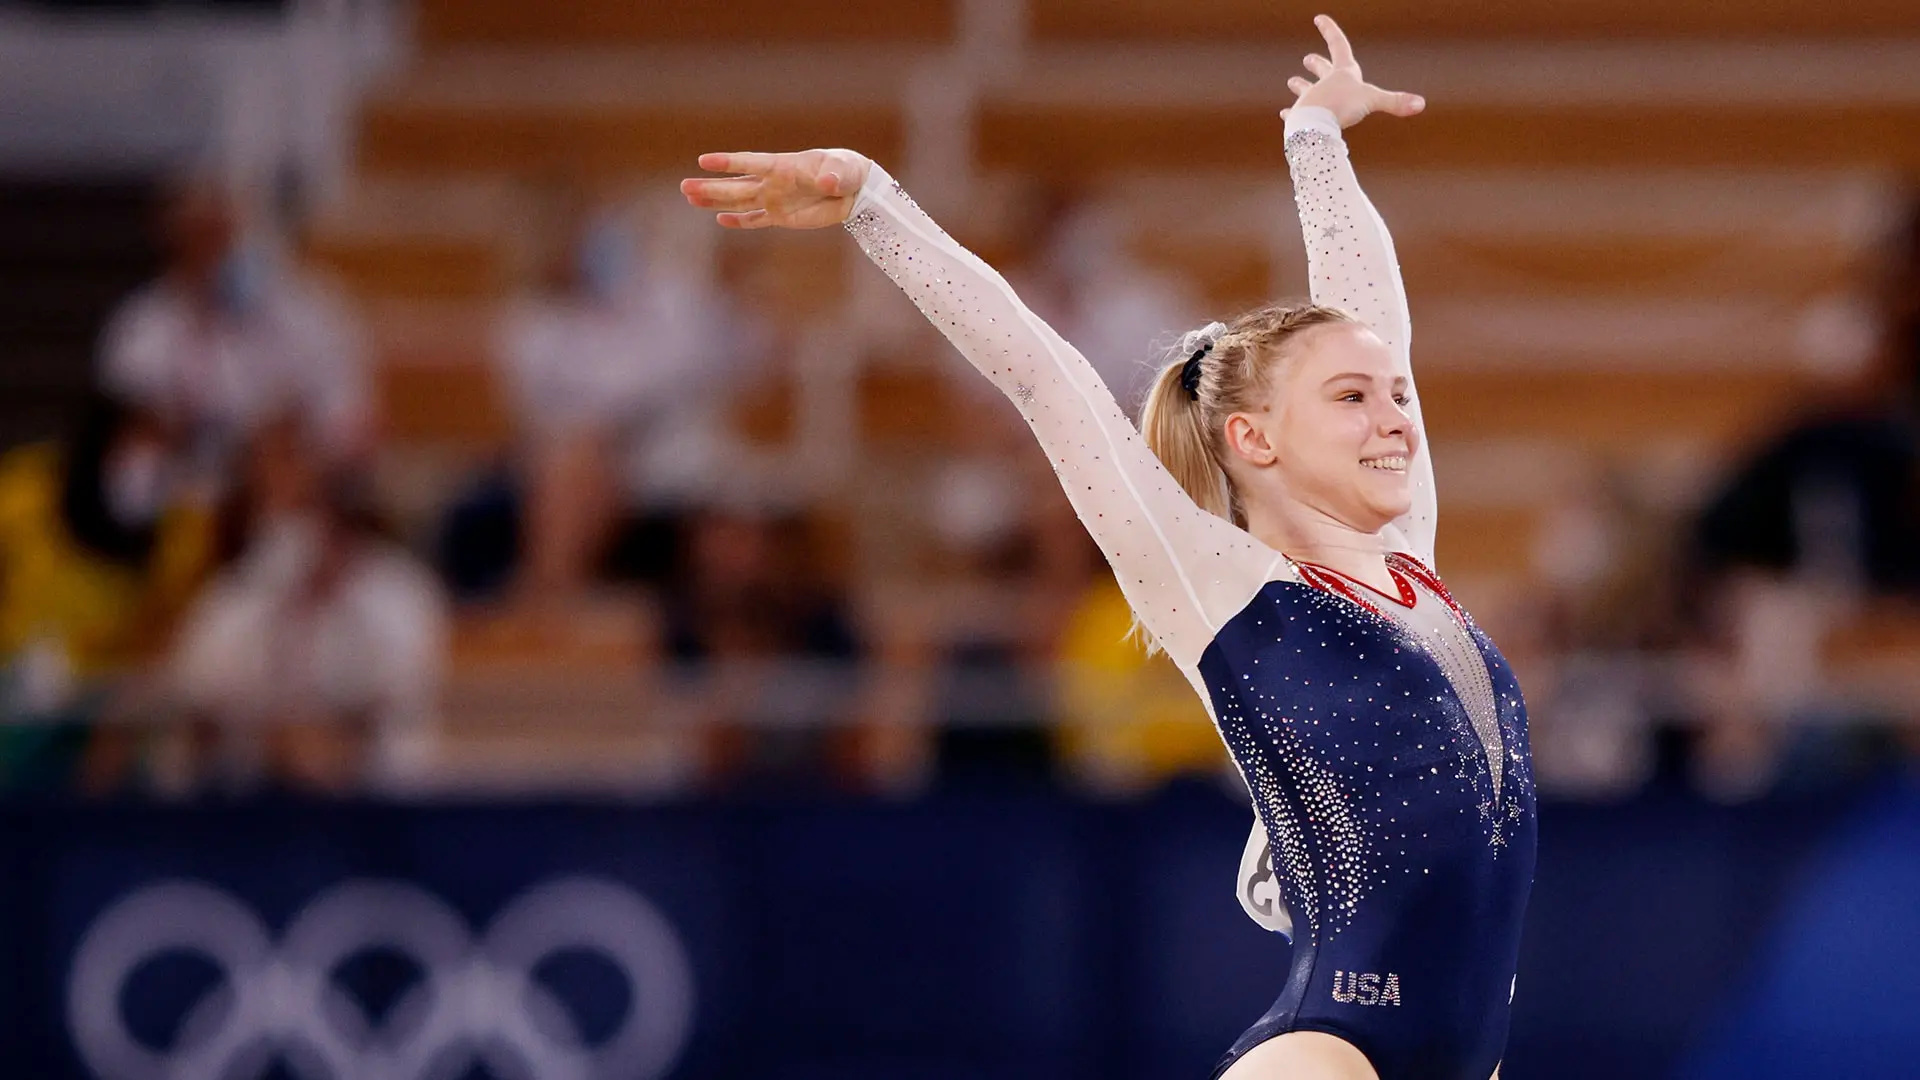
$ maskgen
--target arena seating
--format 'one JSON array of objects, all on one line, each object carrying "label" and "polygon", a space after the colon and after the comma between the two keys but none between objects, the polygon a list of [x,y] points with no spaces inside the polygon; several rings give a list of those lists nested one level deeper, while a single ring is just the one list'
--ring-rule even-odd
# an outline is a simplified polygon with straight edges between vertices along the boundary
[{"label": "arena seating", "polygon": [[[1597,0],[1545,5],[1509,0],[1442,10],[1410,0],[1360,0],[1337,12],[1360,44],[1434,101],[1418,123],[1374,122],[1353,134],[1354,153],[1395,232],[1414,307],[1420,388],[1449,501],[1440,552],[1467,594],[1524,588],[1554,483],[1518,498],[1481,474],[1500,446],[1581,472],[1647,477],[1661,513],[1682,512],[1716,468],[1792,409],[1835,393],[1862,358],[1828,339],[1868,290],[1896,176],[1920,172],[1920,100],[1894,91],[1901,49],[1920,48],[1920,9],[1891,0],[1824,9],[1778,0],[1728,6]],[[390,428],[401,444],[490,454],[509,437],[488,368],[482,315],[531,280],[528,236],[553,190],[625,187],[665,194],[701,150],[846,144],[909,168],[929,139],[959,138],[980,201],[1033,182],[1063,183],[1124,208],[1134,254],[1188,280],[1220,312],[1305,288],[1274,107],[1299,55],[1319,43],[1262,0],[1025,0],[1025,59],[952,84],[978,90],[964,125],[930,132],[916,115],[916,76],[967,51],[966,18],[997,6],[855,0],[803,18],[776,0],[732,4],[428,0],[419,7],[419,59],[364,110],[355,195],[314,234],[312,248],[374,311]],[[927,343],[907,364],[875,354],[840,388],[861,449],[841,483],[853,502],[863,461],[942,446],[955,437],[945,347]],[[861,270],[843,242],[759,236],[718,241],[753,308],[787,336],[842,313]],[[1583,50],[1653,71],[1680,88],[1669,106],[1652,86],[1601,87],[1518,101],[1499,97],[1501,71],[1581,74]],[[809,375],[778,371],[742,390],[733,415],[745,442],[771,453],[803,436],[795,418]],[[1795,73],[1776,86],[1751,71],[1870,38],[1878,58],[1849,84],[1794,111]],[[985,204],[941,217],[995,261],[1022,242]],[[485,188],[433,229],[391,208]],[[509,651],[568,653],[546,637],[507,638]],[[1715,61],[1690,90],[1686,49],[1708,50]]]},{"label": "arena seating", "polygon": [[875,147],[875,154],[897,149],[901,140],[896,110],[884,105],[826,109],[818,105],[761,105],[740,110],[715,102],[665,106],[643,101],[579,106],[472,106],[455,103],[410,101],[404,98],[376,105],[367,115],[361,151],[363,166],[373,173],[471,172],[515,174],[532,178],[620,177],[689,170],[700,151],[716,146],[740,148],[795,141],[809,145],[859,145]]},{"label": "arena seating", "polygon": [[[1418,0],[1351,0],[1330,9],[1351,35],[1384,38],[1474,40],[1509,38],[1529,40],[1622,38],[1631,39],[1834,37],[1911,34],[1920,29],[1920,13],[1902,0],[1864,0],[1835,9],[1820,9],[1792,0],[1751,0],[1738,4],[1685,4],[1651,0],[1565,0],[1547,5],[1526,0],[1497,0],[1469,5],[1436,5]],[[1040,40],[1082,42],[1162,42],[1179,39],[1292,41],[1299,35],[1292,23],[1305,9],[1279,9],[1263,0],[1210,0],[1206,3],[1181,3],[1170,0],[1030,0],[1028,7],[1033,35]]]},{"label": "arena seating", "polygon": [[531,5],[514,0],[426,0],[418,5],[419,35],[432,47],[481,44],[520,46],[570,45],[580,46],[684,44],[749,46],[760,42],[917,42],[937,45],[952,35],[955,24],[955,0],[846,0],[829,6],[797,5],[776,0],[735,0],[721,5],[704,0],[653,0],[647,3],[625,4],[596,0],[567,0]]},{"label": "arena seating", "polygon": [[[1821,110],[1819,122],[1785,123],[1780,106],[1770,102],[1674,111],[1609,105],[1538,107],[1499,105],[1438,106],[1421,123],[1357,132],[1352,144],[1374,167],[1523,169],[1573,166],[1591,168],[1646,166],[1766,168],[1817,160],[1834,166],[1885,165],[1920,169],[1920,103],[1845,105]],[[1081,104],[989,102],[981,113],[978,145],[981,161],[987,166],[1048,172],[1138,170],[1173,161],[1190,168],[1285,168],[1281,142],[1248,137],[1269,125],[1273,110],[1263,105],[1238,106],[1110,104],[1092,100]]]}]

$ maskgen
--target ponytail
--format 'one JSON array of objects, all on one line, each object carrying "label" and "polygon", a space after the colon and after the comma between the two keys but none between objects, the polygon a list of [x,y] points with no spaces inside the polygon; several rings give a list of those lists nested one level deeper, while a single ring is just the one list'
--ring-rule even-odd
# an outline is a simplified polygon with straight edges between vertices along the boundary
[{"label": "ponytail", "polygon": [[[1269,385],[1272,364],[1290,339],[1311,327],[1358,321],[1339,309],[1309,303],[1268,305],[1242,315],[1229,324],[1216,322],[1185,335],[1154,381],[1141,410],[1141,431],[1147,445],[1198,507],[1245,528],[1245,513],[1225,467],[1224,420],[1233,413],[1253,408]],[[1152,638],[1136,617],[1131,634],[1152,653],[1158,650]]]},{"label": "ponytail", "polygon": [[1200,396],[1209,390],[1203,378],[1193,393],[1187,388],[1186,370],[1193,354],[1202,349],[1210,350],[1226,327],[1218,321],[1201,330],[1188,333],[1155,379],[1141,412],[1141,426],[1144,439],[1157,458],[1199,507],[1227,520],[1235,520],[1229,480],[1216,455],[1214,438],[1208,430],[1207,411]]}]

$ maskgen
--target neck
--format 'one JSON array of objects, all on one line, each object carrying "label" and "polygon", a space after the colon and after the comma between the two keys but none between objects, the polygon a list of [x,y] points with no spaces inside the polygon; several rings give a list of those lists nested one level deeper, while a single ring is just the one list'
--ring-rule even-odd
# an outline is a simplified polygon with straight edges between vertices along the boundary
[{"label": "neck", "polygon": [[1255,537],[1294,560],[1319,564],[1389,593],[1395,590],[1386,565],[1387,545],[1380,531],[1365,532],[1345,523],[1324,512],[1289,498],[1277,504],[1255,505],[1246,507],[1247,529]]}]

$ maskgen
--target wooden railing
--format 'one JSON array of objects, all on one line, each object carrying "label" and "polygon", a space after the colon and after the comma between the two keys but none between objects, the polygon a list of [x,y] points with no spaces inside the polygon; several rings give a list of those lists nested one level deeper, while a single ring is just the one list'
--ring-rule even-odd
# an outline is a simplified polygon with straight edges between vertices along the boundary
[{"label": "wooden railing", "polygon": [[796,3],[785,0],[641,0],[549,0],[538,4],[521,0],[423,0],[418,5],[418,31],[426,47],[482,44],[603,46],[629,44],[726,44],[743,47],[766,42],[878,41],[938,43],[951,37],[955,24],[954,3],[944,0],[840,0],[828,4]]}]

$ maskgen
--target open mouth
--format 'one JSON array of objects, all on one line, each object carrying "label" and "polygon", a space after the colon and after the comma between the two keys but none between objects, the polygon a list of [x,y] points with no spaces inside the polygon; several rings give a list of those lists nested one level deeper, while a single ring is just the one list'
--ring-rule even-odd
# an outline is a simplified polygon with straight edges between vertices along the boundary
[{"label": "open mouth", "polygon": [[1363,460],[1361,464],[1365,467],[1382,471],[1397,472],[1406,472],[1408,460],[1407,455],[1390,455]]}]

